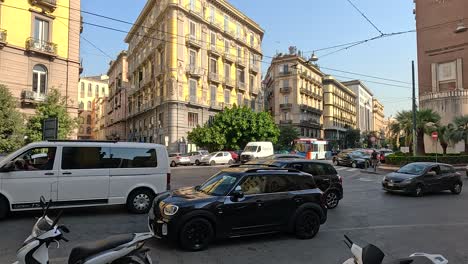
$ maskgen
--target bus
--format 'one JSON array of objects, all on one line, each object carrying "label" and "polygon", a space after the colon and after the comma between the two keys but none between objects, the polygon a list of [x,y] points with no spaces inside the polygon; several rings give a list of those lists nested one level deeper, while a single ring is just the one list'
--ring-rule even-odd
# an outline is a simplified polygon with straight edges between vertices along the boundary
[{"label": "bus", "polygon": [[326,152],[328,142],[326,141],[313,138],[300,138],[295,140],[294,141],[294,148],[297,152],[297,154],[302,155],[306,157],[308,152],[312,152],[312,159],[326,159]]}]

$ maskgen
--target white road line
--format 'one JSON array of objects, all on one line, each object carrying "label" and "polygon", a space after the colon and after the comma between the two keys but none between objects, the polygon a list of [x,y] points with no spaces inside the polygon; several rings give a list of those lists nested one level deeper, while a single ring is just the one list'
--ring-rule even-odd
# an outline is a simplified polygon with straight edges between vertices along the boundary
[{"label": "white road line", "polygon": [[350,168],[345,171],[349,171],[350,172],[360,170],[356,168]]},{"label": "white road line", "polygon": [[338,171],[341,171],[347,169],[346,167],[336,167],[334,168]]},{"label": "white road line", "polygon": [[388,229],[409,228],[420,228],[441,227],[453,227],[468,226],[468,223],[446,223],[444,224],[419,224],[397,225],[386,225],[376,226],[358,227],[340,228],[322,229],[321,232],[339,232],[347,231],[368,230]]}]

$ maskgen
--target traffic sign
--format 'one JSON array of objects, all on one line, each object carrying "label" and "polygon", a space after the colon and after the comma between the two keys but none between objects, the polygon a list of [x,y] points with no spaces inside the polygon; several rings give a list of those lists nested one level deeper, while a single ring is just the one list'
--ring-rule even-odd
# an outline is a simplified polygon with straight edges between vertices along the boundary
[{"label": "traffic sign", "polygon": [[432,132],[431,136],[433,140],[437,140],[438,138],[438,132],[434,131],[435,132]]}]

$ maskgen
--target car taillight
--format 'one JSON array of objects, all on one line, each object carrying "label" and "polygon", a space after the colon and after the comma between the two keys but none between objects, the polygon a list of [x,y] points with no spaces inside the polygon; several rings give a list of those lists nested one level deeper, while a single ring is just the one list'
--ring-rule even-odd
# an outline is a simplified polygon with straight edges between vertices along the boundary
[{"label": "car taillight", "polygon": [[171,188],[170,184],[171,182],[171,173],[167,173],[166,184],[166,190],[170,190]]}]

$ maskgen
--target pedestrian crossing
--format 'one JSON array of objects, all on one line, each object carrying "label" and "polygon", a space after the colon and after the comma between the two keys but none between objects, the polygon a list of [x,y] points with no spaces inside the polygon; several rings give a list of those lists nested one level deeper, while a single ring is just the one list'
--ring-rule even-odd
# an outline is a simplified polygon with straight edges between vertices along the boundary
[{"label": "pedestrian crossing", "polygon": [[356,168],[342,167],[336,167],[334,168],[338,171],[345,171],[352,172],[360,170],[361,169]]}]

